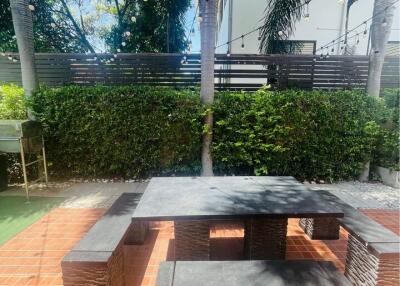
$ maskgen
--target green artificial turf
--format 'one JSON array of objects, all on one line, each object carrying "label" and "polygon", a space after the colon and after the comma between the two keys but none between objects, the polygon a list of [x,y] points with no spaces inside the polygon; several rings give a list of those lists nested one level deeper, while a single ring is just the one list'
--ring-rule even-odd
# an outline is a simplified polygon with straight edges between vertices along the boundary
[{"label": "green artificial turf", "polygon": [[45,215],[53,208],[59,205],[64,200],[63,198],[45,197],[30,197],[30,203],[26,203],[26,198],[22,196],[0,196],[0,246],[21,231]]}]

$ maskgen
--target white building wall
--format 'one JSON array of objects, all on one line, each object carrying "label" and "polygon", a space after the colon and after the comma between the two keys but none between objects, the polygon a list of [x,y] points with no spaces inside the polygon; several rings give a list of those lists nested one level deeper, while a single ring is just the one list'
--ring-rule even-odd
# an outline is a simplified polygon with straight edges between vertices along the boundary
[{"label": "white building wall", "polygon": [[[344,26],[346,5],[347,1],[341,3],[337,0],[312,0],[309,5],[309,9],[310,17],[309,22],[303,19],[296,23],[296,28],[294,34],[289,38],[292,40],[317,40],[317,49],[335,39],[340,35],[344,33]],[[218,38],[218,45],[226,43],[229,38],[229,6],[232,2],[232,39],[240,36],[260,26],[264,17],[267,0],[221,0],[226,2],[223,14],[223,22],[219,31]],[[374,0],[359,0],[353,4],[350,10],[349,25],[349,29],[353,28],[372,16]],[[259,47],[258,34],[257,32],[245,37],[245,48],[241,49],[241,39],[233,42],[230,49],[231,53],[259,53]],[[400,5],[398,1],[394,6],[395,8],[395,17],[390,38],[390,41],[400,41],[400,16],[399,9]],[[368,38],[361,35],[360,42],[356,47],[356,54],[366,54],[368,42]],[[228,48],[226,45],[217,50],[217,52],[226,52]],[[362,26],[356,30],[362,34],[364,26]],[[335,46],[335,54],[338,54],[338,46]],[[357,38],[353,38],[349,43],[355,42]],[[371,21],[367,23],[370,25]]]}]

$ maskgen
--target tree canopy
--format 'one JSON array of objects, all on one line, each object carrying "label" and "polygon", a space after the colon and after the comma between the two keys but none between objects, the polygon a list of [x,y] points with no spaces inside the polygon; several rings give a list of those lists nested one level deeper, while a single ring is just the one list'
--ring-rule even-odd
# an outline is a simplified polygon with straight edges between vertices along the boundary
[{"label": "tree canopy", "polygon": [[[187,46],[187,40],[185,36],[185,14],[190,6],[191,0],[100,0],[95,2],[88,0],[30,0],[33,9],[35,52],[98,52],[102,51],[147,52],[182,52]],[[9,0],[0,0],[0,51],[17,52],[17,45],[13,27]]]}]

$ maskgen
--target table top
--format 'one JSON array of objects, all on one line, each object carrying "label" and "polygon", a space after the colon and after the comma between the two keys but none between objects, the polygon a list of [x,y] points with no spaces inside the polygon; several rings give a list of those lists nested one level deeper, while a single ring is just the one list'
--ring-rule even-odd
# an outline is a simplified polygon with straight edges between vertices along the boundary
[{"label": "table top", "polygon": [[310,190],[292,177],[257,176],[257,177],[228,176],[224,177],[158,177],[152,178],[132,216],[132,220],[136,221],[143,220],[185,220],[208,219],[229,219],[251,217],[300,217],[304,218],[325,217],[343,217],[343,211],[334,205],[326,203],[326,199],[317,192]]}]

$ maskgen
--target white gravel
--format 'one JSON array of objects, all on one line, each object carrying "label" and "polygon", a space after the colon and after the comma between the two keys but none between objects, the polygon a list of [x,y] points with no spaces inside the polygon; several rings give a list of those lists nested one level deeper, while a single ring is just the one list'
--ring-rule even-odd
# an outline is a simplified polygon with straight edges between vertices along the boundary
[{"label": "white gravel", "polygon": [[332,184],[314,184],[304,183],[312,189],[321,189],[328,190],[340,197],[343,200],[355,207],[364,208],[381,208],[400,209],[400,189],[399,189],[384,185],[378,182],[372,182],[364,183],[356,181],[352,181],[350,182],[340,182]]}]

